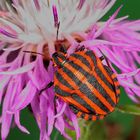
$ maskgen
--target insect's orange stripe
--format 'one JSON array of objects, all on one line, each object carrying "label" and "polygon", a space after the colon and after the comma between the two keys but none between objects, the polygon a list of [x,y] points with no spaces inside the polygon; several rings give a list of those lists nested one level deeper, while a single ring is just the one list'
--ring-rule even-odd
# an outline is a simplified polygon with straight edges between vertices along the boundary
[{"label": "insect's orange stripe", "polygon": [[[86,79],[81,82],[84,83],[86,82],[87,84],[86,84],[91,91],[94,91],[95,95],[98,99],[100,99],[101,102],[111,111],[115,108],[111,106],[107,101],[95,88],[88,82],[87,82],[87,78],[85,76],[84,78]],[[93,109],[93,106],[96,106],[92,104],[94,102],[90,102],[89,106],[90,105]],[[88,70],[87,65],[84,70],[88,72]],[[88,104],[89,101],[85,98],[84,99]],[[76,64],[80,66],[80,63],[78,63]],[[84,96],[81,95],[80,97],[83,98]],[[97,107],[95,108],[94,109],[94,110],[98,108]],[[90,99],[90,101],[91,101],[91,100]],[[105,112],[105,114],[106,114],[106,113]]]},{"label": "insect's orange stripe", "polygon": [[85,113],[84,119],[87,120],[89,119],[89,115]]},{"label": "insect's orange stripe", "polygon": [[[116,88],[119,86],[120,86],[120,84],[118,80],[116,81],[114,81],[114,86],[115,84]],[[117,76],[114,72],[111,76],[113,80],[118,78],[117,77]]]},{"label": "insect's orange stripe", "polygon": [[92,107],[94,111],[95,109],[96,113],[106,114],[106,112],[104,111],[97,105],[92,101],[84,94],[78,90],[76,90],[76,92],[80,97],[81,98],[86,101],[86,103]]},{"label": "insect's orange stripe", "polygon": [[89,72],[90,71],[89,67],[88,67],[78,59],[74,58],[76,57],[71,56],[71,60],[78,63],[75,63],[79,65],[86,71]]},{"label": "insect's orange stripe", "polygon": [[[99,91],[94,88],[91,84],[87,82],[87,85],[90,90],[94,92],[94,94],[106,107],[111,111],[115,110],[114,109],[114,107],[112,107],[110,103],[103,97]],[[95,111],[97,109],[96,107]]]},{"label": "insect's orange stripe", "polygon": [[77,117],[81,117],[82,113],[80,110],[77,114]]},{"label": "insect's orange stripe", "polygon": [[[85,78],[80,82],[85,83],[86,81],[87,84],[86,84],[91,91],[94,91],[96,97],[100,99],[101,101],[102,99],[102,103],[107,107],[108,107],[109,110],[113,110],[113,108],[106,100],[102,95],[101,97],[101,95],[89,82],[87,83],[87,78],[81,74],[82,73],[78,72],[79,75],[77,75],[77,74],[73,72],[77,77],[80,81],[81,76]],[[102,114],[106,114],[107,113],[103,111],[99,106],[94,103],[89,99],[87,99],[89,98],[85,96],[87,95],[82,94],[80,95],[79,96],[83,99],[95,110],[97,110],[98,113],[101,113],[102,111]],[[76,71],[73,67],[68,64],[67,63],[67,68],[72,71]],[[77,91],[76,94],[78,91],[77,89]]]},{"label": "insect's orange stripe", "polygon": [[66,73],[61,70],[59,72],[63,77],[73,88],[77,88],[77,86],[73,80],[73,79],[70,78]]},{"label": "insect's orange stripe", "polygon": [[[104,75],[107,80],[112,84],[113,84],[113,82],[111,78],[110,77],[110,76],[104,68],[102,63],[100,59],[96,56],[96,53],[95,55],[96,57],[98,69],[102,70],[101,71]],[[84,57],[86,56],[88,61],[89,60],[91,60],[91,61],[88,62],[92,63],[91,62],[93,63],[91,65],[93,70],[94,70],[94,66],[95,68],[93,61],[91,59],[90,56],[86,55]]]},{"label": "insect's orange stripe", "polygon": [[97,74],[94,70],[93,73],[93,74],[95,78],[96,78],[99,83],[104,89],[108,94],[113,101],[115,104],[116,102],[116,98],[115,94],[104,82],[103,80],[102,82],[102,80]]},{"label": "insect's orange stripe", "polygon": [[118,77],[117,76],[114,72],[111,76],[113,80],[114,79]]},{"label": "insect's orange stripe", "polygon": [[100,120],[104,118],[104,115],[100,115],[99,118]]},{"label": "insect's orange stripe", "polygon": [[[103,111],[102,109],[100,109],[101,108],[88,98],[86,95],[77,90],[76,92],[78,94],[78,93],[81,93],[81,94],[79,94],[80,97],[87,102],[87,104],[89,104],[94,110],[97,110],[97,112],[103,113],[102,114],[106,114],[106,112]],[[80,81],[80,77],[83,76],[85,79],[84,79],[80,82],[85,83],[87,80],[85,76],[82,75],[79,71],[79,76],[76,74],[74,72],[72,73],[75,74]],[[71,70],[71,71],[77,71],[73,67],[68,64],[67,64],[67,67],[69,70]],[[78,89],[78,86],[77,86]],[[78,92],[78,93],[77,92]],[[94,107],[94,108],[93,107]]]},{"label": "insect's orange stripe", "polygon": [[[91,60],[91,59],[88,55],[84,54],[87,52],[85,51],[83,51],[76,54],[82,55],[85,59],[88,59],[86,60],[90,63],[90,67],[93,68],[95,67]],[[89,62],[89,60],[90,60],[90,61]]]},{"label": "insect's orange stripe", "polygon": [[[72,71],[74,75],[79,79],[80,82],[83,82],[84,79],[85,79],[85,76],[70,65],[70,64],[67,63],[65,65],[68,70]],[[83,77],[83,79],[80,78]],[[84,82],[85,82],[85,81]]]},{"label": "insect's orange stripe", "polygon": [[[114,80],[115,78],[116,80],[117,76],[115,73],[111,75],[111,76],[114,81],[115,88],[116,90],[116,94],[119,95],[120,93],[120,88],[119,87],[120,85],[118,81]],[[119,100],[119,96],[117,96],[117,102],[116,100],[117,104]]]},{"label": "insect's orange stripe", "polygon": [[[95,96],[100,99],[105,106],[109,108],[108,109],[112,111],[113,109],[113,108],[106,100],[102,95],[101,97],[101,95],[89,82],[88,85],[87,83],[88,89],[89,87],[92,92],[94,89]],[[85,96],[87,95],[82,94],[80,95],[79,96],[85,100],[94,110],[97,110],[97,112],[102,114],[106,114],[107,113],[103,111],[99,106],[94,103],[89,99],[87,99],[89,98]],[[82,75],[84,74],[82,74],[76,70],[70,65],[68,63],[64,66],[68,67],[66,68],[70,70],[74,73],[72,74],[75,74],[78,79],[81,80],[80,78],[83,77],[85,78],[80,82],[84,83],[88,81],[87,80],[85,76]],[[66,78],[67,80],[66,76],[67,77],[69,76],[65,74],[66,75],[63,75],[64,73],[63,71],[62,75]],[[75,85],[76,88],[79,88],[77,87],[79,86]],[[71,78],[68,80],[73,80]]]},{"label": "insect's orange stripe", "polygon": [[117,89],[116,92],[118,94],[120,94],[120,89]]},{"label": "insect's orange stripe", "polygon": [[114,82],[115,86],[119,86],[120,85],[118,81],[116,81]]},{"label": "insect's orange stripe", "polygon": [[60,87],[62,88],[60,89],[64,89],[66,91],[70,91],[71,89],[67,87],[60,82],[59,82],[57,78],[55,77],[54,79],[55,83],[54,81],[54,86],[57,85]]},{"label": "insect's orange stripe", "polygon": [[114,86],[115,84],[116,89],[118,89],[118,90],[115,91],[119,91],[118,87],[120,86],[120,84],[118,80],[114,80],[117,79],[117,76],[114,72],[111,76],[114,81]]},{"label": "insect's orange stripe", "polygon": [[63,63],[64,60],[62,58],[58,58],[59,62],[62,63]]},{"label": "insect's orange stripe", "polygon": [[60,97],[63,99],[67,102],[74,105],[78,107],[78,109],[79,109],[87,113],[89,113],[89,110],[85,107],[83,106],[72,98],[70,97]]},{"label": "insect's orange stripe", "polygon": [[103,74],[108,81],[109,83],[113,84],[113,82],[110,75],[109,74],[105,69],[103,66],[102,61],[101,63],[101,59],[100,61],[98,57],[97,59],[97,63],[98,69],[100,69]]},{"label": "insect's orange stripe", "polygon": [[97,118],[94,114],[92,117],[93,122],[94,121],[98,120],[97,119]]},{"label": "insect's orange stripe", "polygon": [[120,102],[119,101],[119,97],[117,97],[116,103]]}]

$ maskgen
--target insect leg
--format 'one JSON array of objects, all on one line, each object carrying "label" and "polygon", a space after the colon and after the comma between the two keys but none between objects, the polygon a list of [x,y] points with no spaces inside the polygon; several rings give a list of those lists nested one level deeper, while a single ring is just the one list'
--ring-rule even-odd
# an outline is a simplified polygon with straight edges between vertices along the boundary
[{"label": "insect leg", "polygon": [[47,86],[47,88],[51,88],[49,87],[53,86],[54,82],[51,81]]},{"label": "insect leg", "polygon": [[57,114],[57,107],[56,109],[57,105],[57,102],[55,101],[59,98],[56,96],[54,96],[54,113]]},{"label": "insect leg", "polygon": [[40,94],[44,91],[52,86],[53,86],[54,82],[51,81],[48,85],[47,83],[47,86],[40,90],[39,94]]},{"label": "insect leg", "polygon": [[45,55],[41,53],[29,51],[24,51],[22,52],[33,54],[37,54],[42,56],[45,57]]}]

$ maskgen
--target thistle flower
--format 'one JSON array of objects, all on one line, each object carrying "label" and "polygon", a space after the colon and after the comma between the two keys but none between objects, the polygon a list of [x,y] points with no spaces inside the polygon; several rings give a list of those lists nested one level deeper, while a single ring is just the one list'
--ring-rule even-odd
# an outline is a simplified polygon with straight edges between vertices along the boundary
[{"label": "thistle flower", "polygon": [[[138,32],[140,29],[140,21],[128,21],[126,17],[115,19],[120,9],[120,8],[112,15],[108,21],[104,22],[98,22],[113,5],[116,0],[60,0],[62,1],[48,0],[13,0],[12,6],[7,4],[4,0],[1,0],[0,5],[1,10],[0,13],[0,86],[0,104],[2,104],[1,125],[1,136],[2,140],[5,140],[11,127],[12,119],[19,129],[24,132],[29,134],[29,131],[25,127],[20,124],[20,113],[22,110],[30,105],[35,118],[40,130],[40,140],[48,140],[54,127],[67,139],[71,139],[65,131],[66,128],[76,131],[77,139],[80,137],[80,133],[76,116],[74,114],[66,103],[59,99],[55,99],[55,94],[52,87],[44,91],[40,95],[40,91],[51,81],[53,81],[53,75],[55,70],[51,61],[50,60],[52,55],[57,49],[57,43],[64,44],[66,47],[69,55],[74,52],[76,48],[83,45],[88,49],[94,50],[98,56],[102,56],[101,51],[109,61],[111,68],[117,73],[114,65],[119,69],[118,78],[120,83],[125,89],[129,97],[136,102],[138,102],[140,88],[139,86],[140,82],[139,69],[136,65],[139,63],[140,35]],[[25,53],[25,51],[35,52],[43,54],[43,56],[39,55],[34,55],[30,53]]]}]

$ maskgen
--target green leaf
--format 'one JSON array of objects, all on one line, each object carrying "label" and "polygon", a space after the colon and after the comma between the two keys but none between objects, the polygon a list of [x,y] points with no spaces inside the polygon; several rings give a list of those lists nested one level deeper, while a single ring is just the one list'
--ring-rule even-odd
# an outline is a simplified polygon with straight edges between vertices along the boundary
[{"label": "green leaf", "polygon": [[124,106],[120,106],[116,108],[116,110],[122,112],[122,113],[126,113],[134,115],[140,115],[140,106],[134,105],[122,105]]}]

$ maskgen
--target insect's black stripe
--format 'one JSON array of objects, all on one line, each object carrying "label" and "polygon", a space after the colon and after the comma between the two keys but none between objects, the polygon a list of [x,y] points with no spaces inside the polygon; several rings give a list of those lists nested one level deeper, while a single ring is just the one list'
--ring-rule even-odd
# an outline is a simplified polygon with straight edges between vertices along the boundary
[{"label": "insect's black stripe", "polygon": [[93,51],[89,50],[88,51],[87,50],[85,54],[91,58],[94,64],[95,67],[97,64],[97,59]]},{"label": "insect's black stripe", "polygon": [[88,116],[88,120],[92,120],[92,114],[89,114],[83,112],[74,106],[72,105],[70,105],[70,107],[75,114],[78,114],[80,111],[81,113],[80,117],[83,118],[85,117],[85,114],[89,115]]},{"label": "insect's black stripe", "polygon": [[85,116],[85,114],[83,112],[81,115],[81,118],[84,118]]},{"label": "insect's black stripe", "polygon": [[[109,75],[111,77],[114,73],[108,66],[104,65],[103,66]],[[112,79],[114,81],[112,82],[118,81],[117,77],[116,77]]]},{"label": "insect's black stripe", "polygon": [[87,108],[87,109],[93,113],[94,112],[95,112],[82,98],[75,93],[74,93],[70,95],[70,93],[65,91],[62,89],[60,88],[62,87],[60,87],[56,85],[55,84],[54,90],[55,88],[55,93],[56,93],[62,96],[70,96],[77,102],[82,106]]},{"label": "insect's black stripe", "polygon": [[88,79],[88,81],[93,87],[94,85],[95,90],[96,88],[98,92],[99,90],[99,92],[109,103],[113,108],[115,105],[115,104],[112,100],[108,94],[107,92],[106,94],[106,91],[104,89],[92,75],[91,78]]},{"label": "insect's black stripe", "polygon": [[65,67],[64,66],[63,70],[71,79],[75,79],[73,81],[78,85],[76,86],[80,86],[79,90],[83,93],[87,95],[86,96],[100,108],[104,111],[107,112],[109,112],[109,109],[105,106],[104,105],[93,93],[92,95],[92,91],[87,87],[87,85],[82,83],[70,70]]},{"label": "insect's black stripe", "polygon": [[54,61],[57,65],[57,66],[61,66],[61,63],[57,57],[53,57]]},{"label": "insect's black stripe", "polygon": [[[88,67],[90,66],[89,62],[85,59],[87,58],[83,58],[85,57],[79,54],[73,53],[75,54],[70,55],[78,59],[84,64]],[[109,82],[100,70],[99,69],[100,74],[97,75],[101,75],[101,79],[107,81],[104,83],[106,83],[109,88],[110,86],[110,90],[111,88],[114,92],[114,90]],[[112,71],[106,66],[104,66],[104,67],[107,72],[107,74],[108,72],[110,77],[112,77],[110,75],[112,75]],[[97,58],[92,58],[95,59]],[[92,53],[93,53],[93,52],[92,51]],[[95,62],[94,61],[94,63],[95,63]]]},{"label": "insect's black stripe", "polygon": [[75,93],[74,93],[71,95],[73,99],[77,101],[78,103],[87,108],[90,112],[94,113],[96,112],[92,109],[94,108],[90,108],[92,107],[90,106],[79,96]]},{"label": "insect's black stripe", "polygon": [[[111,77],[114,73],[109,67],[108,67],[104,65],[104,67]],[[118,82],[118,80],[116,76],[114,79],[113,77],[113,82]],[[120,89],[120,85],[119,84],[116,88],[115,86],[116,89],[114,90]]]},{"label": "insect's black stripe", "polygon": [[86,114],[87,116],[88,114],[88,120],[90,120],[94,115],[96,118],[96,120],[100,120],[100,115],[95,115],[84,113],[81,114],[81,118],[83,118],[84,119]]},{"label": "insect's black stripe", "polygon": [[63,96],[70,96],[70,93],[67,92],[61,89],[59,86],[55,85],[54,90],[55,88],[55,93],[60,95]]},{"label": "insect's black stripe", "polygon": [[89,119],[87,120],[93,120],[93,116],[95,119],[96,120],[100,120],[99,115],[91,114],[89,114]]},{"label": "insect's black stripe", "polygon": [[110,77],[114,72],[108,67],[109,66],[104,65],[103,66],[106,70]]},{"label": "insect's black stripe", "polygon": [[88,67],[90,66],[90,64],[85,57],[79,54],[75,53],[74,52],[71,56],[77,59],[78,59],[84,64]]},{"label": "insect's black stripe", "polygon": [[66,58],[63,54],[59,53],[58,56],[60,58],[63,60],[66,60]]},{"label": "insect's black stripe", "polygon": [[72,109],[75,114],[76,114],[80,111],[73,105],[69,105],[70,109]]},{"label": "insect's black stripe", "polygon": [[103,82],[104,80],[104,82],[110,89],[111,90],[114,92],[115,92],[115,86],[109,83],[109,82],[104,75],[100,70],[101,69],[96,68],[94,69],[97,74],[101,79]]},{"label": "insect's black stripe", "polygon": [[76,94],[73,93],[72,95],[68,92],[65,91],[58,86],[56,84],[54,88],[55,89],[55,93],[64,97],[71,96],[73,100],[74,100],[79,103],[79,104],[87,109],[93,114],[95,114],[95,112],[83,99],[75,93]]},{"label": "insect's black stripe", "polygon": [[114,78],[113,81],[116,82],[119,80],[116,78]]},{"label": "insect's black stripe", "polygon": [[87,120],[92,120],[92,116],[94,115],[90,114],[89,115],[89,119]]},{"label": "insect's black stripe", "polygon": [[69,105],[70,109],[76,114],[80,113],[80,115],[81,113],[80,118],[81,116],[84,112],[82,111],[74,105]]},{"label": "insect's black stripe", "polygon": [[81,92],[85,93],[87,97],[99,107],[104,111],[106,112],[110,112],[108,108],[99,100],[101,99],[98,99],[93,93],[92,95],[92,91],[88,88],[86,84],[81,84],[80,88],[79,89]]},{"label": "insect's black stripe", "polygon": [[[97,115],[94,113],[88,113],[90,114],[86,113],[82,112],[80,117],[83,118],[84,118],[86,114],[88,115],[88,120],[92,120],[92,119],[94,116],[96,120],[97,120],[101,119],[98,117],[101,115]],[[80,110],[73,105],[70,105],[71,110],[76,114],[77,114],[82,111],[80,111]]]},{"label": "insect's black stripe", "polygon": [[61,46],[59,51],[65,54],[67,53],[67,51],[64,45]]},{"label": "insect's black stripe", "polygon": [[96,120],[100,120],[100,116],[98,115],[96,115]]},{"label": "insect's black stripe", "polygon": [[[79,86],[81,83],[81,82],[73,73],[73,72],[66,67],[63,67],[62,69],[64,73],[70,77],[73,82],[75,82],[75,84]],[[68,63],[69,63],[69,62],[68,61]]]},{"label": "insect's black stripe", "polygon": [[87,72],[80,66],[76,64],[73,62],[69,62],[70,65],[81,73],[86,77],[87,77],[89,83],[98,90],[101,95],[107,100],[112,107],[116,106],[115,105],[114,103],[108,94],[105,90],[99,83],[94,76],[91,75]]},{"label": "insect's black stripe", "polygon": [[64,79],[62,75],[57,72],[55,73],[57,80],[58,78],[59,83],[60,82],[65,86],[71,89],[73,89],[73,87]]}]

